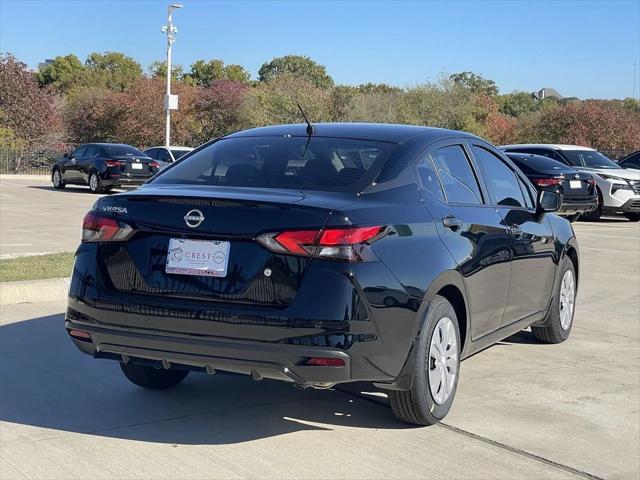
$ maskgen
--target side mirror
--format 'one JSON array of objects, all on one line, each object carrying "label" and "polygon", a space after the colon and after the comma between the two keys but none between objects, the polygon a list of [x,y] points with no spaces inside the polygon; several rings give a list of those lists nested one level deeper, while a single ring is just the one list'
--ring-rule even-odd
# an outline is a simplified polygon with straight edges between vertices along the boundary
[{"label": "side mirror", "polygon": [[554,212],[559,210],[561,206],[562,202],[562,196],[556,192],[548,190],[541,190],[538,195],[537,207],[538,213],[547,212]]}]

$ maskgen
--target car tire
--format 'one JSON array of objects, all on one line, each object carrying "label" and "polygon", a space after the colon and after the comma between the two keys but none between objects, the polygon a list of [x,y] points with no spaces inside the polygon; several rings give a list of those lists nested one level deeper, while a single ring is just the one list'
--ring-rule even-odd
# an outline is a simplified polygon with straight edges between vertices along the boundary
[{"label": "car tire", "polygon": [[190,371],[186,370],[176,370],[172,369],[168,370],[145,365],[129,364],[120,363],[121,368],[127,379],[136,385],[149,389],[165,389],[174,387],[183,381]]},{"label": "car tire", "polygon": [[575,303],[577,288],[577,280],[573,263],[568,257],[565,257],[560,265],[562,269],[559,284],[557,285],[547,317],[545,326],[532,326],[531,330],[536,339],[544,343],[554,344],[561,343],[568,339],[573,325],[573,319],[575,311]]},{"label": "car tire", "polygon": [[62,174],[60,170],[57,168],[53,169],[52,178],[53,187],[56,189],[64,189],[66,185],[63,180]]},{"label": "car tire", "polygon": [[388,395],[391,407],[396,417],[407,423],[426,426],[435,424],[444,418],[451,408],[456,392],[459,374],[461,342],[457,318],[454,308],[444,297],[436,296],[430,304],[425,325],[417,341],[417,348],[411,389],[405,391],[389,390]]},{"label": "car tire", "polygon": [[640,213],[624,213],[625,217],[632,222],[636,222],[640,221]]},{"label": "car tire", "polygon": [[98,175],[96,172],[91,172],[90,176],[89,177],[89,187],[92,193],[96,193],[96,194],[104,192],[104,188]]},{"label": "car tire", "polygon": [[598,203],[595,209],[585,214],[581,215],[581,219],[588,221],[598,221],[602,215],[602,211],[603,203],[602,194],[598,188]]},{"label": "car tire", "polygon": [[566,217],[564,217],[572,223],[576,221],[580,218],[581,214],[576,214],[572,215]]}]

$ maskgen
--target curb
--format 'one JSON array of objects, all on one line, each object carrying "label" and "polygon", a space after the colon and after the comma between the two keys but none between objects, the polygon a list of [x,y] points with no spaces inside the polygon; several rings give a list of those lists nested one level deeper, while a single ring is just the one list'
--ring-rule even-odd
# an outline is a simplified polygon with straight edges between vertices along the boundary
[{"label": "curb", "polygon": [[0,305],[9,305],[21,303],[37,303],[63,301],[67,298],[70,284],[70,278],[55,278],[51,279],[4,282],[0,283]]}]

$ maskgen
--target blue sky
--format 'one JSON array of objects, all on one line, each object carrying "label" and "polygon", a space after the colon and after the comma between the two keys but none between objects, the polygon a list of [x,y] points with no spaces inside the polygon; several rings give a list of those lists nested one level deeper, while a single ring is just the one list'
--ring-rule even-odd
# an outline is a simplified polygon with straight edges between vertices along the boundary
[{"label": "blue sky", "polygon": [[[634,63],[640,63],[640,0],[605,1],[366,1],[233,1],[183,0],[184,8],[173,17],[180,33],[174,48],[174,61],[187,67],[196,59],[222,58],[226,63],[242,63],[255,77],[261,64],[273,57],[291,53],[308,55],[323,65],[338,83],[357,84],[371,81],[406,86],[436,79],[442,74],[469,70],[493,79],[503,92],[554,87],[563,95],[584,98],[621,98],[633,95]],[[146,68],[153,61],[165,58],[165,42],[159,28],[166,22],[166,1],[154,0],[106,1],[0,0],[0,51],[12,53],[31,67],[46,58],[73,53],[83,60],[93,51],[121,51],[135,58]],[[640,73],[636,80],[636,97],[640,96]]]}]

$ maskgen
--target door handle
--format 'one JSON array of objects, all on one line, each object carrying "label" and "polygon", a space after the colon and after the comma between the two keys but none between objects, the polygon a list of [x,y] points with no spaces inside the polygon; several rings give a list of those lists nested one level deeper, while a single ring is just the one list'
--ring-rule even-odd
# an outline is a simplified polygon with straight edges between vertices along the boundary
[{"label": "door handle", "polygon": [[508,231],[510,235],[517,239],[522,238],[523,234],[524,234],[523,230],[519,227],[515,225],[508,227]]},{"label": "door handle", "polygon": [[458,218],[451,216],[447,216],[442,219],[442,222],[444,226],[451,229],[451,230],[455,231],[462,226],[463,222]]}]

